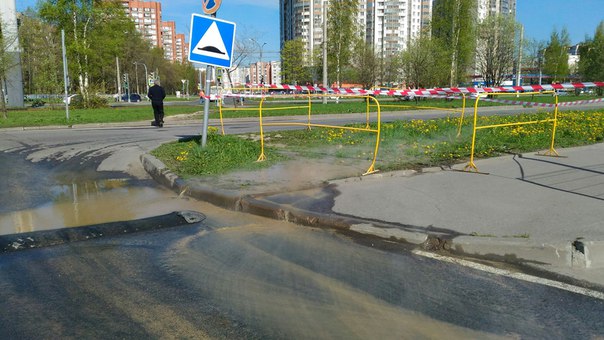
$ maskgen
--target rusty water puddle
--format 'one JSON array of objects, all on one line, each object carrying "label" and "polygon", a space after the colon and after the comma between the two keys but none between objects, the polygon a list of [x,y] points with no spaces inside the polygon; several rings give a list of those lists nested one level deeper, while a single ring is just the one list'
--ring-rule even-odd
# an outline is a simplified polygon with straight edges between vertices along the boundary
[{"label": "rusty water puddle", "polygon": [[0,235],[46,230],[68,227],[73,227],[110,222],[139,219],[183,210],[199,210],[200,202],[183,197],[179,197],[172,191],[162,188],[131,183],[128,179],[99,179],[62,184],[56,184],[50,187],[49,200],[45,203],[29,208],[0,214]]},{"label": "rusty water puddle", "polygon": [[[0,211],[0,235],[46,230],[144,218],[184,210],[200,211],[200,204],[207,210],[209,204],[182,196],[145,179],[139,180],[119,175],[102,178],[97,173],[67,172],[63,171],[55,172],[37,168],[31,169],[24,164],[20,169],[29,173],[22,182],[17,175],[11,175],[15,184],[8,189],[8,195],[17,195],[12,198],[4,197],[5,209]],[[248,171],[239,171],[218,176],[199,177],[187,180],[219,189],[236,190],[242,194],[271,193],[283,193],[320,187],[329,180],[346,177],[358,176],[363,173],[368,163],[364,161],[333,158],[333,159],[312,160],[298,159],[280,163],[264,169]],[[28,202],[28,197],[35,197]]]}]

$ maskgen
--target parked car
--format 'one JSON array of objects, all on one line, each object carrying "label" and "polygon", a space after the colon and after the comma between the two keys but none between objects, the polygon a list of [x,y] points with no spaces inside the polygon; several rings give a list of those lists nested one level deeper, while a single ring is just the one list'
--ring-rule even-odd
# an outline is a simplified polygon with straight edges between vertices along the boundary
[{"label": "parked car", "polygon": [[74,95],[69,95],[69,96],[65,98],[64,96],[63,101],[63,103],[68,103],[66,104],[71,105],[72,99],[81,95],[77,94],[72,94]]},{"label": "parked car", "polygon": [[[136,93],[131,93],[130,96],[130,102],[140,102],[142,99],[140,95]],[[122,97],[122,101],[127,102],[128,100],[128,96],[127,94],[123,94]]]}]

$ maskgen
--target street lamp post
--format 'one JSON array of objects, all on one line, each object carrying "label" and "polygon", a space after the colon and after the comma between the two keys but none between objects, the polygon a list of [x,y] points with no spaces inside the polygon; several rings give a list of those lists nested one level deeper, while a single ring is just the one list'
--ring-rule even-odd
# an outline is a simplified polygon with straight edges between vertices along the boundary
[{"label": "street lamp post", "polygon": [[263,48],[267,43],[265,41],[260,47],[260,56],[261,74],[261,83],[263,84],[265,83],[264,74],[264,67],[263,60],[262,56]]},{"label": "street lamp post", "polygon": [[547,49],[548,48],[543,48],[545,49],[539,49],[538,53],[538,57],[539,75],[539,85],[542,85],[542,79],[543,75],[542,72],[544,55]]},{"label": "street lamp post", "polygon": [[135,65],[140,64],[144,66],[145,70],[145,79],[147,92],[145,93],[148,93],[149,87],[148,72],[146,64],[141,62],[134,62]]},{"label": "street lamp post", "polygon": [[[263,47],[268,43],[264,42],[265,43],[261,44],[256,40],[252,38],[249,38],[258,45],[260,49],[260,63],[261,69],[260,78],[260,82],[261,84],[264,83],[264,67],[262,59],[263,49]],[[258,79],[258,72],[256,75],[256,79]]]},{"label": "street lamp post", "polygon": [[[323,0],[323,19],[323,35],[322,39],[323,69],[323,87],[327,89],[328,88],[327,59],[327,6],[327,2]],[[323,104],[327,104],[327,98],[325,95],[328,93],[323,93],[323,101],[322,99]]]},{"label": "street lamp post", "polygon": [[135,77],[137,93],[140,94],[140,90],[138,76],[138,63],[136,62],[132,63],[135,65]]}]

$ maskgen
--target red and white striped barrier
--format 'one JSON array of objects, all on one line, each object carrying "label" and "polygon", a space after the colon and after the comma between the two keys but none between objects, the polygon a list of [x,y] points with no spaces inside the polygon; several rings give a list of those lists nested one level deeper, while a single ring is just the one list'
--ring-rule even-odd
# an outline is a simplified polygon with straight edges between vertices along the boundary
[{"label": "red and white striped barrier", "polygon": [[335,94],[366,95],[385,95],[392,96],[396,95],[405,96],[422,96],[441,95],[464,94],[492,93],[499,92],[535,92],[542,91],[571,90],[596,87],[604,87],[604,82],[582,82],[580,83],[552,84],[546,85],[513,86],[509,87],[463,87],[420,89],[394,90],[369,90],[354,88],[328,88],[317,86],[303,85],[272,84],[268,85],[256,84],[258,85],[248,84],[248,87],[269,90],[303,91],[322,92],[326,93],[331,92]]},{"label": "red and white striped barrier", "polygon": [[[482,101],[485,101],[501,103],[515,105],[524,105],[538,107],[555,107],[556,105],[553,103],[528,102],[522,101],[497,99],[483,98]],[[604,101],[604,98],[597,98],[599,99],[583,100],[567,102],[558,102],[558,106],[570,106],[587,104],[596,103]]]}]

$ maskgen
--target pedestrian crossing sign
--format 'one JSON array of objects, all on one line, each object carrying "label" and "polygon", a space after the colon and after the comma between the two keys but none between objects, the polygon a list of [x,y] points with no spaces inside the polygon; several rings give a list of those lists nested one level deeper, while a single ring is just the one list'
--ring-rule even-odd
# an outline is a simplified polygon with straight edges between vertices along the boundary
[{"label": "pedestrian crossing sign", "polygon": [[188,57],[189,61],[220,67],[231,68],[236,25],[235,23],[197,14],[192,14],[190,35],[189,42],[189,53]]}]

